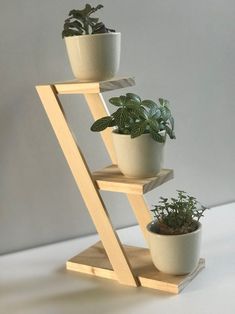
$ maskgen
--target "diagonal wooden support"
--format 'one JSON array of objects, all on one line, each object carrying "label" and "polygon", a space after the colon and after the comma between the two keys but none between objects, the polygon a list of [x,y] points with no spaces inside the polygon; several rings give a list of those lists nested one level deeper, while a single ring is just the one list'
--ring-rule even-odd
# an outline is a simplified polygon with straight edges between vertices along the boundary
[{"label": "diagonal wooden support", "polygon": [[[127,194],[128,200],[131,206],[145,238],[147,242],[147,233],[146,226],[151,220],[151,215],[148,208],[143,195]],[[102,94],[98,93],[90,93],[84,95],[87,103],[94,119],[95,120],[110,114],[103,98]],[[112,130],[109,128],[102,132],[101,131],[101,135],[105,145],[110,157],[113,164],[116,164],[116,157],[113,145],[112,138]]]},{"label": "diagonal wooden support", "polygon": [[113,164],[91,174],[84,158],[70,130],[61,104],[58,98],[57,94],[84,94],[93,117],[97,119],[108,114],[108,111],[101,93],[107,91],[135,85],[135,81],[132,77],[116,78],[111,80],[100,82],[83,83],[76,80],[45,85],[36,87],[43,104],[78,187],[80,191],[93,221],[100,236],[102,243],[96,244],[67,261],[66,265],[67,269],[100,277],[116,280],[126,285],[147,287],[174,293],[179,293],[205,266],[205,260],[201,258],[196,268],[192,273],[182,276],[174,276],[165,274],[158,271],[153,265],[149,249],[145,249],[131,246],[122,245],[115,231],[112,226],[109,216],[98,190],[121,192],[126,194],[145,237],[147,239],[146,226],[151,219],[150,212],[142,195],[173,178],[173,169],[163,169],[156,177],[140,179],[127,178],[121,173],[116,164],[116,159],[112,139],[111,128],[100,133]]},{"label": "diagonal wooden support", "polygon": [[113,268],[120,283],[133,286],[139,286],[139,281],[133,273],[125,252],[114,229],[113,228],[108,214],[104,204],[84,158],[70,130],[63,111],[62,106],[57,96],[56,88],[50,85],[36,86],[36,88],[38,93],[61,147],[75,180],[84,200],[105,249]]}]

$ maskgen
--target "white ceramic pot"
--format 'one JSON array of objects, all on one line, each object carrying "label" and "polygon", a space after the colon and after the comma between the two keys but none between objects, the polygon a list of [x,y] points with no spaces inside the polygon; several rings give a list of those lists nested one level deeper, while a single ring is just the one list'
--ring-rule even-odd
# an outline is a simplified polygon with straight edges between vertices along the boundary
[{"label": "white ceramic pot", "polygon": [[118,166],[120,170],[125,176],[137,178],[152,177],[159,173],[163,165],[164,143],[159,143],[153,140],[150,134],[144,134],[140,136],[132,139],[130,135],[120,134],[113,131],[113,139],[114,147],[116,154]]},{"label": "white ceramic pot", "polygon": [[74,76],[79,80],[84,82],[101,81],[107,80],[115,76],[119,68],[120,59],[121,41],[121,33],[104,33],[102,34],[97,34],[65,37],[65,40],[67,51]]},{"label": "white ceramic pot", "polygon": [[179,235],[164,235],[156,233],[157,231],[157,223],[158,222],[154,221],[147,225],[149,245],[150,250],[151,254],[152,260],[157,269],[162,272],[173,275],[181,275],[186,274],[191,272],[195,269],[198,264],[200,256],[201,236],[201,225],[202,224],[198,223],[198,229],[190,233]]}]

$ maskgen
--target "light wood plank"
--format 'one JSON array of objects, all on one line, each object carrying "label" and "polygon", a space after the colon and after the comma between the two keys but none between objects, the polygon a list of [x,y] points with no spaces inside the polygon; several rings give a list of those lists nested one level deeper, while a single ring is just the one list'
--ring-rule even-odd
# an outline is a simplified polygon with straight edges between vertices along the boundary
[{"label": "light wood plank", "polygon": [[138,222],[145,239],[148,245],[148,232],[146,226],[151,222],[152,218],[151,214],[143,195],[129,194],[127,194],[128,200],[132,208],[136,218]]},{"label": "light wood plank", "polygon": [[[200,259],[198,266],[192,273],[181,276],[175,276],[166,274],[158,271],[154,265],[153,265],[149,249],[136,247],[132,246],[124,245],[124,248],[132,267],[134,273],[138,278],[141,284],[141,286],[159,290],[171,293],[179,293],[182,289],[188,285],[191,280],[205,267],[205,259]],[[100,241],[90,248],[74,257],[67,262],[67,269],[100,277],[116,280],[115,274],[112,269],[111,265],[103,247]]]},{"label": "light wood plank", "polygon": [[73,80],[71,81],[54,83],[55,88],[57,93],[60,94],[82,94],[93,93],[91,94],[105,92],[114,90],[131,86],[135,85],[135,79],[132,77],[124,77],[122,78],[114,78],[106,81],[96,82],[80,82],[77,80]]},{"label": "light wood plank", "polygon": [[[87,103],[89,107],[91,113],[95,121],[105,116],[109,115],[109,113],[106,105],[102,95],[99,93],[95,94],[86,94],[84,95]],[[110,156],[112,163],[116,164],[116,156],[113,144],[112,135],[112,131],[109,127],[107,129],[101,132],[101,136]]]},{"label": "light wood plank", "polygon": [[69,166],[72,173],[93,221],[100,236],[102,242],[107,253],[113,268],[120,282],[124,284],[135,286],[139,284],[138,279],[133,274],[128,261],[124,250],[115,231],[112,226],[108,213],[92,178],[91,174],[84,158],[69,128],[60,102],[53,87],[51,86],[37,86],[36,88],[41,100],[58,140]]},{"label": "light wood plank", "polygon": [[[132,194],[127,193],[127,197],[130,204],[138,222],[145,238],[147,242],[147,233],[146,226],[151,219],[150,212],[143,196],[144,195]],[[107,107],[103,98],[101,94],[86,94],[85,97],[86,100],[94,120],[96,120],[109,114]],[[112,162],[113,164],[117,164],[116,156],[113,144],[112,135],[112,130],[113,129],[109,128],[102,132],[101,131],[101,135]],[[108,186],[111,187],[111,185]]]},{"label": "light wood plank", "polygon": [[160,173],[155,177],[139,179],[134,178],[130,178],[123,175],[118,168],[117,165],[112,165],[107,167],[100,171],[95,171],[92,175],[98,186],[101,190],[117,192],[121,192],[129,194],[136,194],[141,195],[150,191],[156,187],[159,186],[173,178],[173,170],[169,169],[162,169]]}]

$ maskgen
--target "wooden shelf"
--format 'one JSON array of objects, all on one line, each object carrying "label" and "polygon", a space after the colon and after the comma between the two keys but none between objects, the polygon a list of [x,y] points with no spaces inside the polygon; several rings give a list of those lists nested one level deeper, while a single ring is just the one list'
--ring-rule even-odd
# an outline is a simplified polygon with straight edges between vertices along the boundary
[{"label": "wooden shelf", "polygon": [[100,190],[120,192],[131,194],[139,194],[141,195],[146,193],[168,181],[173,178],[173,170],[169,169],[162,169],[158,175],[154,177],[141,179],[131,178],[125,177],[120,171],[116,165],[112,165],[107,167],[100,171],[93,172],[93,178],[96,182]]},{"label": "wooden shelf", "polygon": [[[205,266],[205,259],[200,259],[198,266],[192,273],[181,276],[174,276],[159,272],[153,264],[150,254],[149,249],[123,245],[123,247],[130,263],[134,274],[138,279],[140,286],[146,287],[163,291],[178,294]],[[100,277],[116,280],[118,280],[116,274],[113,270],[106,253],[101,242],[100,241],[83,252],[69,260],[66,265],[67,269]]]},{"label": "wooden shelf", "polygon": [[115,78],[109,81],[86,83],[77,81],[61,82],[35,86],[59,143],[70,168],[72,174],[79,189],[102,242],[104,247],[99,243],[67,262],[67,269],[98,276],[117,280],[122,284],[135,287],[140,286],[162,290],[174,293],[178,293],[187,283],[193,279],[204,266],[203,258],[194,272],[186,276],[170,276],[159,272],[153,265],[148,249],[127,246],[123,246],[111,222],[110,217],[99,190],[119,192],[125,193],[136,217],[144,236],[148,242],[146,226],[152,219],[146,202],[143,195],[148,192],[173,178],[173,169],[164,169],[156,176],[150,178],[138,179],[125,177],[116,166],[116,157],[112,139],[112,132],[110,128],[103,131],[101,135],[113,165],[92,174],[78,144],[71,131],[60,100],[57,94],[83,94],[93,117],[96,120],[109,114],[105,102],[101,93],[104,92],[135,85],[135,80],[131,77]]},{"label": "wooden shelf", "polygon": [[134,77],[124,77],[122,78],[114,78],[110,80],[97,82],[90,82],[88,83],[84,82],[80,82],[77,80],[68,81],[62,82],[58,82],[53,84],[55,89],[58,94],[89,94],[100,93],[110,91],[135,85],[135,81]]}]

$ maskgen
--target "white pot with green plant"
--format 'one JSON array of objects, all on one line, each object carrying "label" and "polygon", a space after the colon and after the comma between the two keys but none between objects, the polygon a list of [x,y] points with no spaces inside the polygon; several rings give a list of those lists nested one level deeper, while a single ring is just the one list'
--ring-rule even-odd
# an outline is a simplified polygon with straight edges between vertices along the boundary
[{"label": "white pot with green plant", "polygon": [[103,131],[108,127],[114,127],[112,134],[113,136],[113,142],[116,154],[118,166],[121,172],[128,177],[139,178],[152,177],[159,173],[163,165],[164,153],[164,148],[167,135],[172,139],[175,139],[174,128],[174,120],[171,114],[168,101],[160,98],[158,103],[151,100],[143,100],[137,95],[132,93],[128,93],[124,96],[109,98],[110,103],[118,108],[117,110],[109,116],[99,119],[92,125],[91,130],[97,132]]},{"label": "white pot with green plant", "polygon": [[83,82],[102,81],[107,80],[115,76],[119,68],[121,43],[121,34],[111,29],[109,29],[101,22],[99,22],[99,18],[91,17],[92,14],[103,7],[102,4],[92,8],[90,4],[87,4],[83,10],[72,10],[69,12],[69,16],[65,21],[62,36],[64,38],[71,67],[74,75],[78,80]]},{"label": "white pot with green plant", "polygon": [[182,191],[178,191],[178,197],[169,199],[167,198],[161,197],[158,205],[154,206],[153,212],[156,219],[147,225],[149,246],[153,262],[157,269],[162,272],[173,275],[183,275],[192,272],[197,266],[200,258],[201,236],[202,225],[199,221],[204,212],[207,208],[199,203],[195,198]]}]

